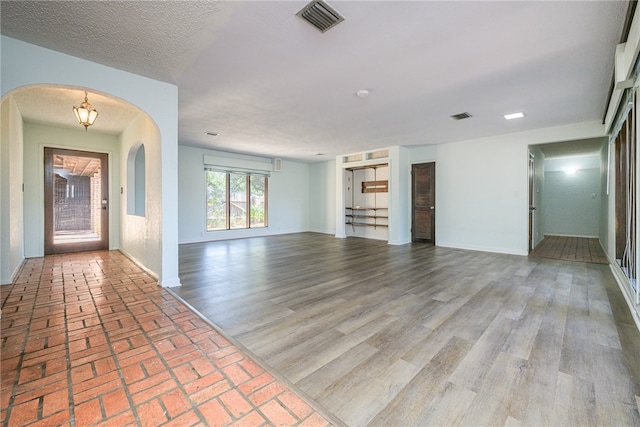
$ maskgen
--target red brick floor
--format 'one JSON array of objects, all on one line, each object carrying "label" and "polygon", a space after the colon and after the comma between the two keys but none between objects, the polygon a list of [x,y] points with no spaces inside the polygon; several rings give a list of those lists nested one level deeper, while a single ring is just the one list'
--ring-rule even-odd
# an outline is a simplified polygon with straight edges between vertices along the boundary
[{"label": "red brick floor", "polygon": [[6,426],[100,425],[117,426],[141,425],[146,426],[238,425],[243,426],[283,425],[302,426],[326,426],[331,425],[307,404],[156,283],[153,279],[120,253],[112,251],[50,256],[27,260],[14,284],[0,287],[0,297],[2,301],[0,423]]}]

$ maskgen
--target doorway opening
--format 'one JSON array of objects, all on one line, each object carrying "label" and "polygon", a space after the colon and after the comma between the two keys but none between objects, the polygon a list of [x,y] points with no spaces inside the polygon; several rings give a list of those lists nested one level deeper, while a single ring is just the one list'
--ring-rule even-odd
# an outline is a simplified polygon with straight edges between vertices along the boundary
[{"label": "doorway opening", "polygon": [[416,164],[412,164],[412,215],[411,236],[412,242],[422,242],[435,243],[435,161],[430,163]]},{"label": "doorway opening", "polygon": [[108,154],[51,148],[45,148],[45,255],[93,250],[105,250],[109,248],[108,170]]},{"label": "doorway opening", "polygon": [[605,232],[602,228],[601,216],[606,207],[606,184],[603,179],[602,166],[608,139],[603,137],[533,145],[529,145],[528,168],[528,253],[535,253],[544,240],[553,237],[591,239],[601,239]]}]

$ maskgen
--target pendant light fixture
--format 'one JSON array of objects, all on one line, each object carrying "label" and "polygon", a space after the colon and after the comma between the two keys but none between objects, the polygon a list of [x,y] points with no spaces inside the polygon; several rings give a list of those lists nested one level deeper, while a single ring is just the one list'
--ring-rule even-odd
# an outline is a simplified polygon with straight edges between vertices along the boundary
[{"label": "pendant light fixture", "polygon": [[87,93],[85,90],[85,98],[80,107],[73,107],[73,110],[80,124],[84,126],[86,131],[89,125],[93,125],[99,113],[88,103]]}]

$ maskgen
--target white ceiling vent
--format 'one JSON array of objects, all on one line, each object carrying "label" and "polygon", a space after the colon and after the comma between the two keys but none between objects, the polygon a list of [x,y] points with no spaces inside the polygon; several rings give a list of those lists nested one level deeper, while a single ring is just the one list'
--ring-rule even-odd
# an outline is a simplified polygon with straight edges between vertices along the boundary
[{"label": "white ceiling vent", "polygon": [[455,120],[461,120],[466,119],[472,117],[472,115],[471,114],[467,112],[457,114],[449,116]]},{"label": "white ceiling vent", "polygon": [[314,0],[308,4],[301,10],[296,15],[303,19],[323,33],[344,20],[344,18],[337,12],[321,0]]}]

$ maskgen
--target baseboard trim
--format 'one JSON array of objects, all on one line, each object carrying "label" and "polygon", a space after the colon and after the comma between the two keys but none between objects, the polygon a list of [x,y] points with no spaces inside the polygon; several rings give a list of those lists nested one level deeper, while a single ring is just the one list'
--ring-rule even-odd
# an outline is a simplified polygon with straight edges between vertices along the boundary
[{"label": "baseboard trim", "polygon": [[475,246],[469,245],[461,245],[452,243],[444,242],[436,242],[436,246],[454,249],[458,249],[476,251],[494,253],[510,255],[524,256],[528,256],[528,251],[523,251],[507,249],[500,248],[484,247]]},{"label": "baseboard trim", "polygon": [[14,282],[18,276],[26,260],[27,259],[23,256],[17,266],[7,279],[3,278],[0,280],[0,284],[4,285],[8,285],[14,283]]},{"label": "baseboard trim", "polygon": [[159,282],[159,275],[148,268],[135,257],[131,254],[125,250],[121,248],[117,249],[117,250],[129,259],[140,268],[157,281]]},{"label": "baseboard trim", "polygon": [[564,234],[547,233],[543,233],[546,238],[547,236],[554,237],[567,237],[580,238],[599,239],[599,236],[585,235]]}]

